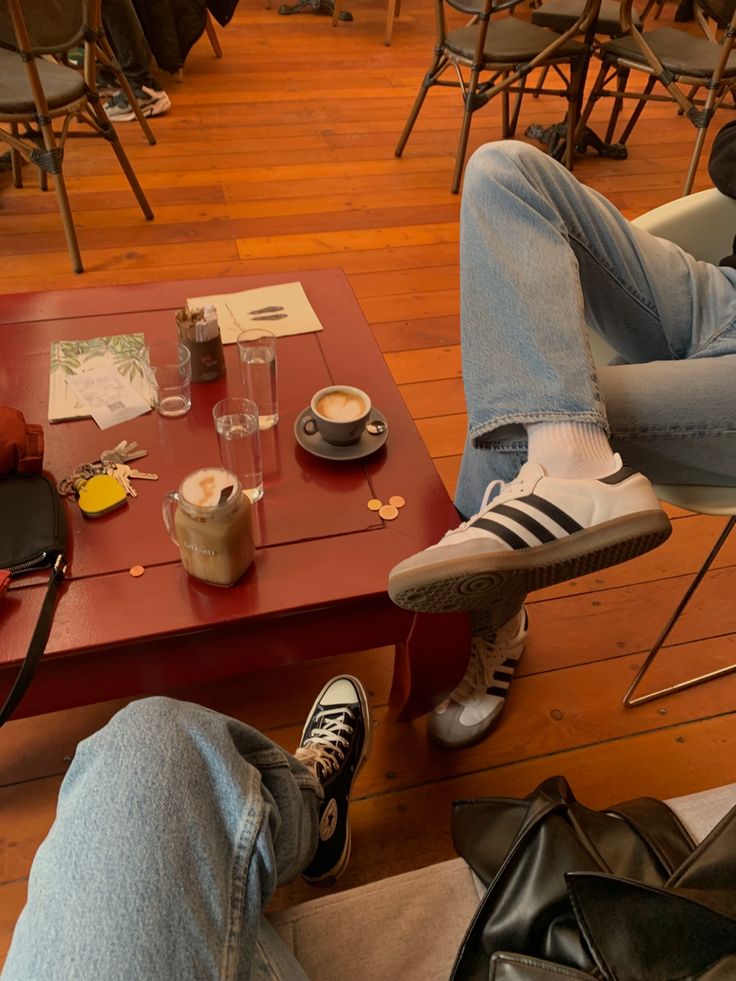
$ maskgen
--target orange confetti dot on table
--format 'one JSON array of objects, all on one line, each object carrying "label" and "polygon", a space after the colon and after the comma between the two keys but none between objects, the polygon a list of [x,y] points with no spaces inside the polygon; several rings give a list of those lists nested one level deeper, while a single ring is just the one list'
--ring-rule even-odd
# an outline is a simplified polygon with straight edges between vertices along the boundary
[{"label": "orange confetti dot on table", "polygon": [[402,508],[406,503],[405,499],[399,495],[395,495],[389,498],[389,504],[394,507],[398,509]]},{"label": "orange confetti dot on table", "polygon": [[139,565],[136,565],[130,568],[129,573],[132,577],[137,578],[143,575],[145,570],[143,566]]},{"label": "orange confetti dot on table", "polygon": [[379,511],[382,506],[382,502],[377,499],[372,499],[368,501],[367,507],[372,511]]},{"label": "orange confetti dot on table", "polygon": [[393,520],[397,518],[399,513],[397,508],[389,504],[386,504],[381,507],[378,513],[381,518],[385,520]]}]

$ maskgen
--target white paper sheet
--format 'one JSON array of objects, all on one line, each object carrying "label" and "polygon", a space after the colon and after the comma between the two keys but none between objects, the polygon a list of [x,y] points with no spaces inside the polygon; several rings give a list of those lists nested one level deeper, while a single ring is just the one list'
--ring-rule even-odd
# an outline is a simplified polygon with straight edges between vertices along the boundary
[{"label": "white paper sheet", "polygon": [[232,293],[191,298],[186,301],[189,309],[199,308],[208,305],[214,305],[217,309],[221,335],[223,344],[236,343],[239,332],[262,327],[280,337],[324,330],[307,297],[300,282],[292,282]]},{"label": "white paper sheet", "polygon": [[150,405],[114,367],[106,367],[67,377],[66,384],[71,387],[77,398],[86,405],[93,418],[100,428],[104,430],[150,411]]}]

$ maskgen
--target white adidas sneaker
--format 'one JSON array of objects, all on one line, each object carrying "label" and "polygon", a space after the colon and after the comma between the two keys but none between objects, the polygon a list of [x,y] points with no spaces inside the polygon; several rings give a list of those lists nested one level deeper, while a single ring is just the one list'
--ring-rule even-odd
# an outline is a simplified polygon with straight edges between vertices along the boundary
[{"label": "white adidas sneaker", "polygon": [[517,664],[523,652],[528,630],[528,620],[524,607],[495,631],[472,635],[470,661],[465,675],[450,696],[433,710],[428,717],[428,734],[436,742],[446,748],[458,749],[470,746],[484,738],[499,721]]},{"label": "white adidas sneaker", "polygon": [[620,563],[653,549],[668,538],[672,528],[646,476],[623,466],[617,453],[618,470],[607,477],[596,479],[564,479],[547,477],[540,464],[525,463],[515,480],[507,484],[497,480],[488,485],[480,512],[448,533],[438,543],[397,564],[389,574],[388,591],[393,602],[404,608],[421,612],[479,610],[491,605],[510,590],[524,593]]}]

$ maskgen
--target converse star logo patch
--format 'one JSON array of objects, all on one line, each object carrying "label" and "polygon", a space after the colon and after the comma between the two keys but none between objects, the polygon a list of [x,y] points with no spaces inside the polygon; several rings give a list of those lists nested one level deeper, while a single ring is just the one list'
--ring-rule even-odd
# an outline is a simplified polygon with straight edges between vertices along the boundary
[{"label": "converse star logo patch", "polygon": [[320,823],[319,833],[321,841],[326,841],[330,839],[336,830],[337,824],[337,802],[333,797],[328,803],[323,813]]}]

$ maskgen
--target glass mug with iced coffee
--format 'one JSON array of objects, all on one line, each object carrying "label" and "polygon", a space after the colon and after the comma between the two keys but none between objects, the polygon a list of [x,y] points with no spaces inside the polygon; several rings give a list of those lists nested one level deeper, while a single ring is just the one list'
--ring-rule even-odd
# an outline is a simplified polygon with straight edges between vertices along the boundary
[{"label": "glass mug with iced coffee", "polygon": [[183,479],[177,492],[170,492],[165,495],[162,508],[164,522],[171,538],[179,548],[183,566],[190,575],[210,584],[222,586],[232,586],[245,572],[253,560],[255,552],[252,529],[251,502],[242,492],[237,476],[223,468],[212,467],[196,470]]},{"label": "glass mug with iced coffee", "polygon": [[371,399],[365,392],[352,386],[333,385],[322,389],[313,396],[310,405],[311,414],[303,422],[303,429],[306,435],[314,435],[318,433],[326,442],[336,446],[349,445],[356,442],[361,438],[371,413]]}]

